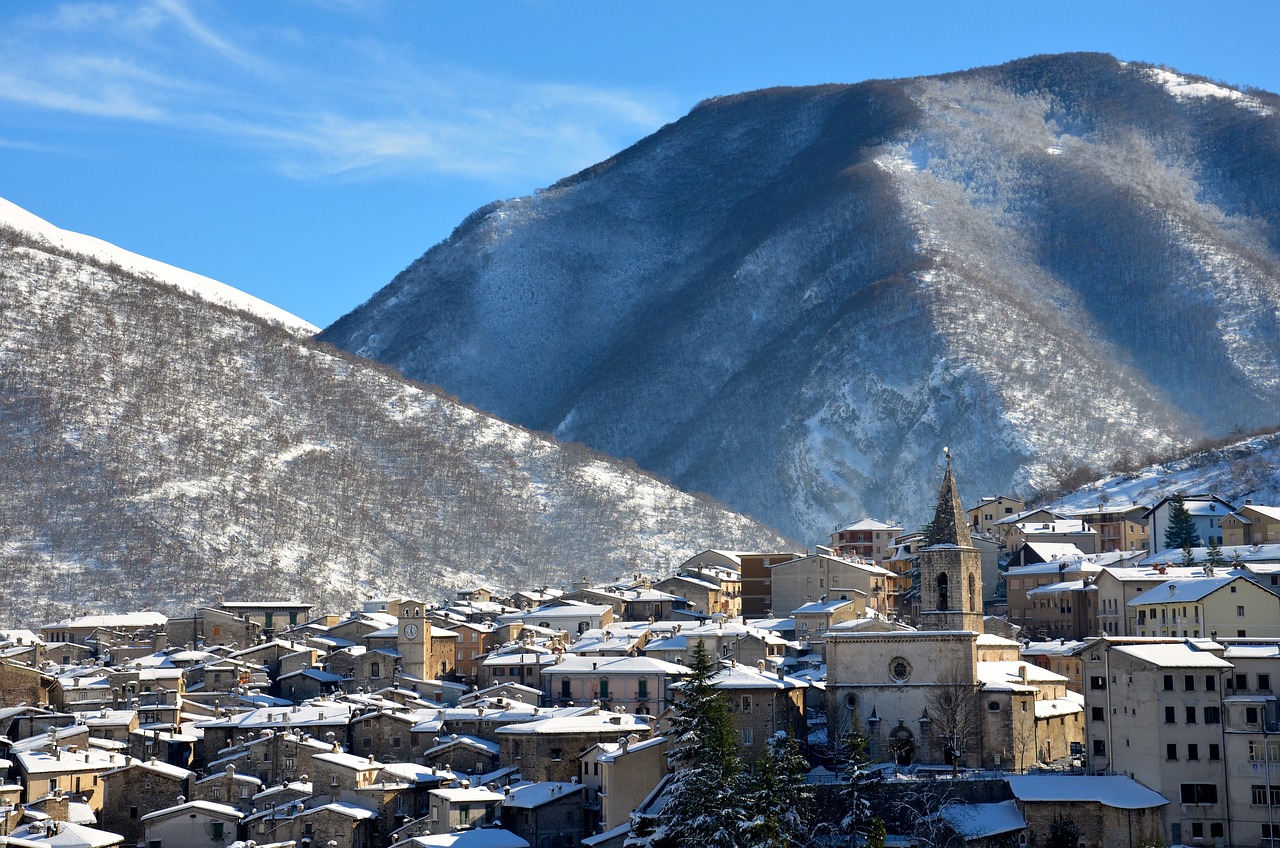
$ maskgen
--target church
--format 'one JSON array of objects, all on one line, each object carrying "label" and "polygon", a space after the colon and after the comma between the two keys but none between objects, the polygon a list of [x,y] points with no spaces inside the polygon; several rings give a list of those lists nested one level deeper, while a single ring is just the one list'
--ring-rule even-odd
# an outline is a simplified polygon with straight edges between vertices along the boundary
[{"label": "church", "polygon": [[977,768],[1021,769],[1070,755],[1072,742],[1084,743],[1083,696],[1067,690],[1068,679],[1021,660],[1019,643],[986,631],[982,607],[981,552],[973,545],[948,455],[936,511],[919,558],[921,610],[920,630],[887,632],[829,631],[826,637],[828,734],[836,736],[857,725],[868,737],[873,762],[943,764]]}]

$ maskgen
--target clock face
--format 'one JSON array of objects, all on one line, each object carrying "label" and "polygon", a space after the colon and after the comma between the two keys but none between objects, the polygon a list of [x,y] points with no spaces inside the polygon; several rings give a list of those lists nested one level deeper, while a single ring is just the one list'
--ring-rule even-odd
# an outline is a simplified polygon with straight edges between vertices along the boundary
[{"label": "clock face", "polygon": [[418,627],[414,624],[407,624],[404,629],[405,636],[410,639],[412,639],[416,637],[418,633]]}]

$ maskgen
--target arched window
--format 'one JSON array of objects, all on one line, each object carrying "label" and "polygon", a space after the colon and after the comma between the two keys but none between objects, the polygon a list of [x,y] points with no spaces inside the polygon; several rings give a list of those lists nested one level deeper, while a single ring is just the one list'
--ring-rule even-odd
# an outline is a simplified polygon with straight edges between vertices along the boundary
[{"label": "arched window", "polygon": [[971,612],[976,612],[980,609],[978,608],[979,600],[977,596],[976,585],[976,579],[974,574],[970,573],[968,577],[968,589],[970,605],[969,606]]},{"label": "arched window", "polygon": [[944,572],[938,575],[937,580],[937,606],[938,610],[944,611],[949,609],[948,596],[948,575]]},{"label": "arched window", "polygon": [[609,683],[607,677],[601,677],[599,681],[598,697],[602,699],[606,699],[610,697],[609,690]]}]

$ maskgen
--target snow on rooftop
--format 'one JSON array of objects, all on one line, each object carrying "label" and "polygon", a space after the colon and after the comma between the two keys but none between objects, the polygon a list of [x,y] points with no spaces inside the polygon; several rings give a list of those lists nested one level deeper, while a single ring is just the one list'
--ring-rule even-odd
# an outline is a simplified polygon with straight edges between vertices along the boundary
[{"label": "snow on rooftop", "polygon": [[1020,802],[1093,802],[1119,809],[1146,809],[1165,805],[1169,803],[1164,797],[1126,776],[1116,775],[1011,775],[1006,778],[1012,792]]},{"label": "snow on rooftop", "polygon": [[505,829],[497,828],[481,828],[437,835],[413,837],[408,844],[425,848],[530,848],[529,842]]},{"label": "snow on rooftop", "polygon": [[1158,585],[1127,602],[1127,606],[1134,607],[1156,605],[1164,603],[1194,602],[1201,600],[1225,586],[1238,580],[1247,582],[1246,578],[1234,575],[1221,577],[1190,577],[1168,580]]},{"label": "snow on rooftop", "polygon": [[64,230],[0,197],[0,224],[37,236],[55,247],[74,253],[86,255],[105,263],[118,265],[128,271],[148,277],[210,302],[244,311],[278,324],[299,335],[309,336],[319,332],[319,328],[282,309],[218,281],[131,252],[97,238]]},{"label": "snow on rooftop", "polygon": [[1232,668],[1232,664],[1208,651],[1195,649],[1192,645],[1186,642],[1170,642],[1166,643],[1136,644],[1114,644],[1111,649],[1159,667],[1178,668]]},{"label": "snow on rooftop", "polygon": [[504,807],[533,809],[567,796],[575,795],[586,787],[580,784],[549,781],[545,782],[520,784],[512,787],[502,802]]},{"label": "snow on rooftop", "polygon": [[1026,822],[1018,809],[1016,801],[1011,800],[996,803],[974,804],[949,804],[940,809],[939,816],[966,841],[974,840],[1022,830],[1026,827]]},{"label": "snow on rooftop", "polygon": [[568,716],[553,716],[549,718],[509,725],[498,728],[496,732],[505,735],[598,733],[609,731],[646,730],[650,727],[637,716],[626,713],[602,713]]}]

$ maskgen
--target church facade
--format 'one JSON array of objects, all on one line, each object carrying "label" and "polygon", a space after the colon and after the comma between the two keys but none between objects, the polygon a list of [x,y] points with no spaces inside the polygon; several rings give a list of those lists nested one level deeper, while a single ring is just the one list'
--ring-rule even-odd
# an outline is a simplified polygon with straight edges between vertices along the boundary
[{"label": "church facade", "polygon": [[1083,697],[1066,689],[1068,679],[1020,660],[1018,642],[984,632],[981,553],[973,546],[948,455],[936,511],[923,548],[919,551],[921,622],[919,631],[829,633],[826,640],[828,734],[838,735],[857,725],[868,737],[873,761],[1017,769],[1069,755],[1073,742],[1083,743]]}]

